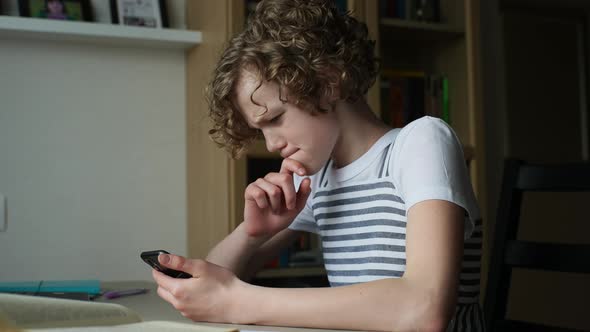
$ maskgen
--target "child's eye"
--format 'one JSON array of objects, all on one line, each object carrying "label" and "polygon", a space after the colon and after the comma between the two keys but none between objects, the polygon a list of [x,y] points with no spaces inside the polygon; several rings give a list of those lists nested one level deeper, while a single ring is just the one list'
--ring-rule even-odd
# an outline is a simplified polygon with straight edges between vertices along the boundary
[{"label": "child's eye", "polygon": [[284,113],[282,113],[269,120],[269,123],[278,123]]}]

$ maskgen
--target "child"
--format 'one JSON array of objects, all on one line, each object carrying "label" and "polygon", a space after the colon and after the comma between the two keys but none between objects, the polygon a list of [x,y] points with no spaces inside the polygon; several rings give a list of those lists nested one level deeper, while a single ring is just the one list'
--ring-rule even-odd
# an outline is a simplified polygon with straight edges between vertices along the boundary
[{"label": "child", "polygon": [[[160,255],[160,263],[193,274],[191,279],[173,279],[154,270],[153,276],[158,284],[158,294],[187,317],[199,321],[343,329],[412,331],[483,330],[483,321],[478,302],[481,232],[478,211],[459,141],[451,129],[441,120],[427,117],[414,121],[402,129],[391,129],[373,115],[364,97],[378,75],[373,42],[368,39],[365,25],[338,11],[328,0],[263,0],[249,20],[247,28],[232,40],[220,59],[208,90],[210,113],[214,123],[210,135],[235,156],[259,134],[263,135],[269,151],[278,151],[284,159],[280,170],[250,184],[245,191],[244,221],[209,253],[206,260],[192,260],[174,255]],[[321,236],[325,266],[331,286],[326,288],[266,288],[248,284],[247,280],[266,262],[299,238],[300,232],[315,232]]]}]

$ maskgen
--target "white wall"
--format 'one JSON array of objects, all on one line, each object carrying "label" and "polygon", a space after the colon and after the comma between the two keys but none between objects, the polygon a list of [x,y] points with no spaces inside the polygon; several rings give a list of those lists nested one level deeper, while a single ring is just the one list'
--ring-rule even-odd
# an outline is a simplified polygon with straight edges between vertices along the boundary
[{"label": "white wall", "polygon": [[186,255],[185,78],[184,54],[182,50],[169,50],[99,46],[64,42],[0,39],[0,193],[6,196],[8,205],[8,230],[0,234],[0,280],[76,279],[93,278],[110,280],[150,279],[149,267],[139,260],[139,251],[160,248]]}]

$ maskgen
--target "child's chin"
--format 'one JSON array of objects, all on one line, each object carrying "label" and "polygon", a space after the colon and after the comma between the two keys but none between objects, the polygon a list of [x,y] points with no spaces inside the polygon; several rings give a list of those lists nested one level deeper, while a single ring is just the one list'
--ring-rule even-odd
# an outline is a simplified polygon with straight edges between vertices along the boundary
[{"label": "child's chin", "polygon": [[310,176],[315,174],[319,172],[325,164],[325,161],[324,163],[320,162],[319,163],[309,162],[302,160],[300,160],[304,158],[297,158],[297,156],[293,157],[289,157],[292,159],[302,164],[306,172],[305,176]]},{"label": "child's chin", "polygon": [[305,170],[306,168],[307,172],[306,176],[310,176],[314,175],[320,171],[324,165],[305,165]]}]

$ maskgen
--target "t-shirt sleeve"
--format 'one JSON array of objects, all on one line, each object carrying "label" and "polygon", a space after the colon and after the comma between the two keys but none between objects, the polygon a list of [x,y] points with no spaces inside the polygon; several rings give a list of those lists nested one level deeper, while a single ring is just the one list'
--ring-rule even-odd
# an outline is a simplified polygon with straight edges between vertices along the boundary
[{"label": "t-shirt sleeve", "polygon": [[[305,206],[290,225],[289,228],[290,229],[298,231],[303,231],[317,234],[319,232],[315,218],[313,214],[312,206],[313,188],[312,192],[309,196]],[[297,192],[301,183],[304,178],[294,174],[294,182]],[[314,182],[315,178],[316,177],[312,176],[312,189]]]},{"label": "t-shirt sleeve", "polygon": [[460,142],[453,130],[441,119],[429,117],[424,117],[409,124],[400,131],[393,149],[393,161],[390,165],[390,171],[396,186],[405,203],[406,210],[410,209],[414,204],[425,200],[436,199],[445,200],[457,204],[466,210],[465,227],[465,239],[469,238],[473,231],[475,222],[480,216]]}]

